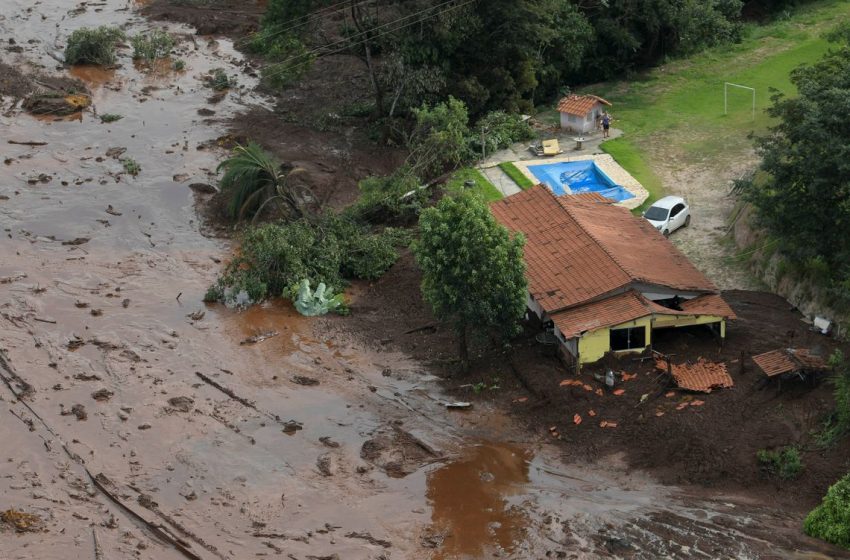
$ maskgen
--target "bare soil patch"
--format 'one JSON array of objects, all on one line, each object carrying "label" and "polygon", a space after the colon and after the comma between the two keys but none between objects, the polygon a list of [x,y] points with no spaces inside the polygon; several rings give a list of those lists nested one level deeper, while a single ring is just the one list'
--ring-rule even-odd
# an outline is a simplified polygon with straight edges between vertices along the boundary
[{"label": "bare soil patch", "polygon": [[258,29],[260,19],[265,9],[265,2],[232,0],[217,0],[176,2],[172,0],[154,0],[141,9],[141,13],[150,19],[184,23],[196,28],[198,35],[224,35],[230,37],[241,37],[253,32]]},{"label": "bare soil patch", "polygon": [[401,164],[405,154],[400,150],[388,149],[369,140],[361,129],[353,127],[340,131],[333,130],[321,131],[307,126],[284,121],[274,112],[259,108],[255,108],[236,117],[231,124],[231,143],[244,143],[250,140],[258,143],[280,160],[307,170],[307,180],[319,205],[325,207],[340,208],[353,202],[359,194],[357,183],[368,176],[389,174]]}]

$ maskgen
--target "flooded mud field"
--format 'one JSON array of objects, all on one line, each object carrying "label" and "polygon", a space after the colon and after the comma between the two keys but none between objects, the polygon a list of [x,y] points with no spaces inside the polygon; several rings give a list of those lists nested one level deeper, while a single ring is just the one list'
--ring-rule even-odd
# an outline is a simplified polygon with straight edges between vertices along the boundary
[{"label": "flooded mud field", "polygon": [[[56,64],[68,35],[78,27],[111,24],[133,34],[153,27],[134,2],[108,0],[96,3],[1,1],[2,62],[20,72],[19,89],[5,91],[0,106],[0,230],[0,558],[290,559],[631,558],[793,558],[798,550],[820,550],[800,534],[796,521],[767,507],[726,496],[719,500],[660,485],[614,456],[564,464],[544,441],[484,402],[465,412],[446,409],[447,397],[427,364],[404,352],[367,345],[354,322],[345,327],[300,317],[283,301],[240,312],[202,303],[204,293],[231,252],[229,240],[206,237],[195,207],[215,183],[215,168],[225,153],[214,140],[241,126],[238,116],[269,110],[273,103],[255,92],[256,75],[228,39],[196,35],[195,29],[167,23],[179,40],[174,52],[186,65],[179,72],[169,63],[150,68],[134,64],[128,48],[120,49],[117,69],[65,68]],[[91,96],[91,105],[71,115],[34,116],[23,109],[21,97],[43,78],[78,80]],[[221,94],[205,86],[203,77],[216,67],[237,78],[237,86]],[[128,157],[139,166],[135,175],[127,170]],[[102,122],[105,114],[121,115],[120,121]]]}]

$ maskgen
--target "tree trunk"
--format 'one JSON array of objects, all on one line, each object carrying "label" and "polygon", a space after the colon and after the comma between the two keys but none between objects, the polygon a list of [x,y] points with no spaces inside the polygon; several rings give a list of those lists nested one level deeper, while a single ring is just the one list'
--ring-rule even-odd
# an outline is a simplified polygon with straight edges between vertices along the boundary
[{"label": "tree trunk", "polygon": [[359,9],[355,0],[352,0],[351,9],[352,20],[358,33],[362,35],[363,45],[365,55],[365,59],[374,93],[376,105],[376,109],[380,117],[385,116],[384,99],[384,93],[377,79],[375,66],[372,60],[370,44],[369,43],[369,34],[360,21],[358,17],[358,13]]},{"label": "tree trunk", "polygon": [[458,330],[459,355],[462,371],[466,374],[470,369],[470,365],[468,345],[468,334],[466,325],[464,325]]}]

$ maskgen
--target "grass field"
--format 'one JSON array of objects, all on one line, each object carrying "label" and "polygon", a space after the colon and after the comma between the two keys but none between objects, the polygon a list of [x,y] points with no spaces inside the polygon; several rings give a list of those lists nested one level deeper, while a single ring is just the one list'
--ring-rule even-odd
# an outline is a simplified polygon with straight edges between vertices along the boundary
[{"label": "grass field", "polygon": [[522,190],[527,190],[536,184],[529,179],[511,162],[503,162],[498,165]]},{"label": "grass field", "polygon": [[502,193],[481,174],[481,172],[474,168],[469,167],[457,170],[446,183],[446,190],[449,192],[459,192],[465,189],[464,183],[467,181],[474,181],[475,185],[473,188],[474,192],[478,193],[486,202],[490,202],[501,199],[503,197]]},{"label": "grass field", "polygon": [[[763,111],[770,105],[771,87],[789,96],[795,93],[789,79],[790,70],[803,63],[813,63],[828,50],[829,44],[822,36],[840,21],[850,19],[850,1],[824,1],[794,10],[787,18],[764,25],[748,27],[742,42],[669,63],[626,81],[610,82],[582,88],[582,92],[598,94],[612,102],[613,126],[623,129],[624,136],[601,146],[650,191],[649,203],[666,191],[656,170],[657,163],[673,159],[682,166],[711,164],[722,168],[724,158],[735,157],[752,149],[751,133],[764,133],[772,122]],[[723,82],[742,84],[756,89],[756,118],[752,119],[750,92],[729,88],[729,115],[724,115]]]}]

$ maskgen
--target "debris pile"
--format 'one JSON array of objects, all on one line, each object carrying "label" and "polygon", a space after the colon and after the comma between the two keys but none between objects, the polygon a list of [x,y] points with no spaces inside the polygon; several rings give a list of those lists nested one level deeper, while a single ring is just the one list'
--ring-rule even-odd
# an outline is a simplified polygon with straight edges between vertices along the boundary
[{"label": "debris pile", "polygon": [[676,385],[685,390],[709,393],[715,388],[731,388],[734,384],[725,363],[710,362],[701,358],[694,364],[668,364],[666,360],[656,358],[656,367],[662,371],[668,371],[668,366]]},{"label": "debris pile", "polygon": [[9,509],[0,513],[0,521],[14,528],[16,532],[22,533],[25,532],[37,532],[44,529],[44,524],[42,518],[38,515],[27,513],[13,509]]}]

